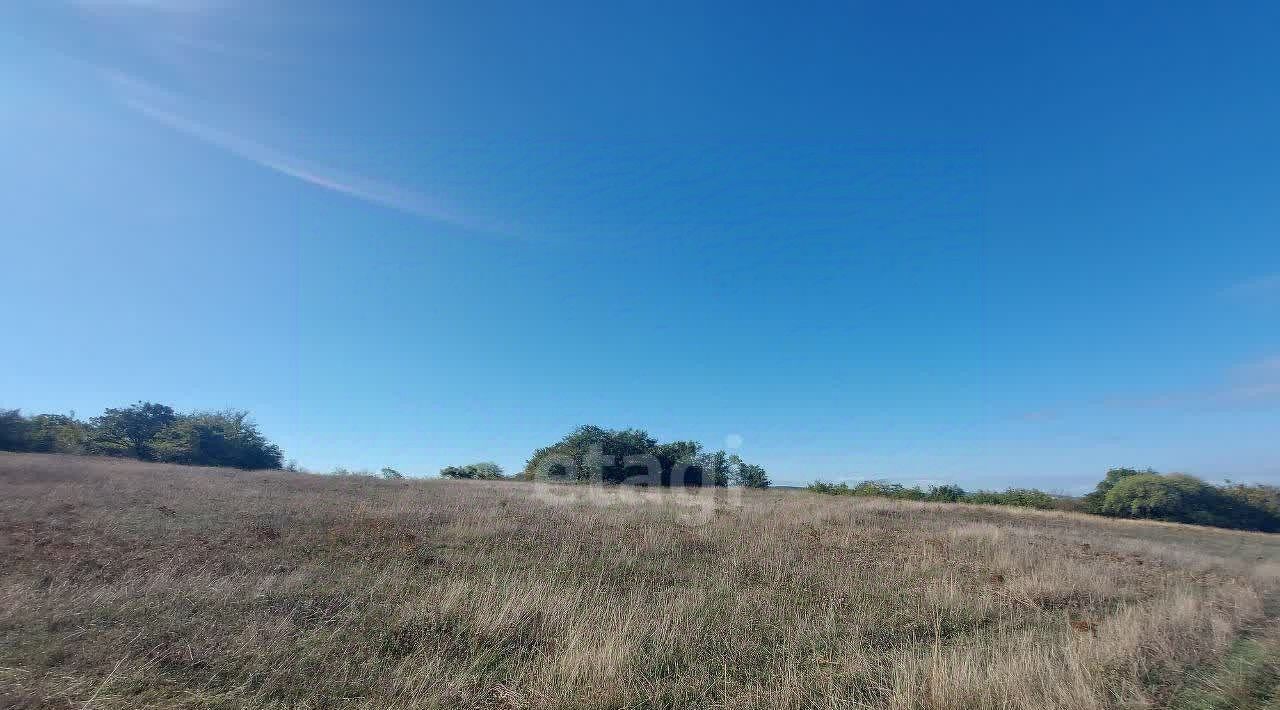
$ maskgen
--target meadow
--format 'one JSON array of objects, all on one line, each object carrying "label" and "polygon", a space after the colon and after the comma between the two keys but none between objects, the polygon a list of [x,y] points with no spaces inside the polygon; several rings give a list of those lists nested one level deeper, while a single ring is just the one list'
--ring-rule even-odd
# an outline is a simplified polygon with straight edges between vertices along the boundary
[{"label": "meadow", "polygon": [[403,480],[193,467],[52,454],[0,454],[0,708],[881,708],[906,709],[1280,708],[1280,536],[1015,508],[737,489],[696,496],[675,490],[604,489],[507,481]]}]

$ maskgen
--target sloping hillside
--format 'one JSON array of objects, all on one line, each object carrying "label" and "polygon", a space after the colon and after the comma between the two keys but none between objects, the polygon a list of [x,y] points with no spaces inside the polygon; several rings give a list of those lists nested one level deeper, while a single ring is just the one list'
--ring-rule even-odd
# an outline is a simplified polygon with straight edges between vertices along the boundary
[{"label": "sloping hillside", "polygon": [[[1277,640],[1263,634],[1280,579],[1280,536],[1009,509],[820,496],[803,492],[720,492],[717,498],[509,482],[405,481],[175,467],[91,458],[0,454],[0,706],[66,708],[328,708],[729,708],[838,707],[1079,709],[1196,703],[1212,692],[1236,692],[1236,703],[1265,702]],[[1244,647],[1250,653],[1243,690],[1219,689]]]}]

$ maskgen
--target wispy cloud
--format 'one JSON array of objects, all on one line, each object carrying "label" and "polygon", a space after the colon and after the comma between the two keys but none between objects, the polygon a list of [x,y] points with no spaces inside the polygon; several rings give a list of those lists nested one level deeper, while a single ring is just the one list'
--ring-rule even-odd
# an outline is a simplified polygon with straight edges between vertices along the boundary
[{"label": "wispy cloud", "polygon": [[[246,71],[256,64],[265,63],[275,65],[295,61],[268,45],[245,43],[249,37],[256,37],[259,42],[271,34],[268,30],[286,24],[264,3],[249,5],[231,0],[71,0],[81,16],[97,32],[115,37],[124,45],[158,63],[188,74],[204,75],[211,71],[234,75],[235,71]],[[253,26],[257,32],[244,33],[245,26]]]},{"label": "wispy cloud", "polygon": [[136,11],[159,12],[173,14],[195,14],[211,12],[227,5],[226,0],[72,0],[72,4],[84,10],[102,12]]},{"label": "wispy cloud", "polygon": [[1280,402],[1280,355],[1235,367],[1230,376],[1230,384],[1221,394],[1231,401],[1245,403],[1268,402]]},{"label": "wispy cloud", "polygon": [[178,131],[225,150],[259,165],[318,187],[419,216],[469,226],[464,219],[440,208],[414,192],[385,183],[344,173],[290,156],[272,148],[234,134],[220,130],[137,99],[127,99],[124,103],[141,114]]},{"label": "wispy cloud", "polygon": [[1232,285],[1224,290],[1224,294],[1234,299],[1256,302],[1280,303],[1280,273],[1275,273],[1246,280]]},{"label": "wispy cloud", "polygon": [[1280,355],[1245,364],[1237,367],[1234,371],[1237,375],[1249,379],[1262,378],[1280,382]]},{"label": "wispy cloud", "polygon": [[[225,97],[252,97],[246,81],[269,64],[274,71],[292,63],[282,60],[277,44],[270,39],[294,24],[274,4],[241,0],[62,0],[77,9],[91,31],[114,40],[106,45],[117,57],[75,60],[105,81],[114,99],[143,118],[251,163],[319,189],[425,219],[491,235],[521,239],[516,230],[487,216],[468,213],[447,199],[397,182],[351,172],[327,163],[313,155],[301,155],[247,127],[258,120],[249,112],[243,112]],[[200,89],[172,91],[170,85],[197,87],[220,86],[222,96],[215,102],[195,99]],[[126,73],[108,68],[127,64],[143,74]],[[293,126],[289,135],[319,129],[315,126]],[[155,84],[144,76],[165,76],[166,85]],[[246,25],[252,25],[256,31],[245,32]]]},{"label": "wispy cloud", "polygon": [[159,46],[167,47],[179,52],[198,53],[224,59],[246,62],[268,63],[277,64],[282,62],[281,55],[271,50],[239,45],[186,33],[174,32],[158,37],[153,41]]},{"label": "wispy cloud", "polygon": [[257,165],[316,187],[352,198],[426,219],[490,234],[510,234],[507,229],[491,221],[454,210],[413,189],[347,172],[290,154],[250,138],[192,118],[175,106],[177,100],[174,94],[136,78],[118,72],[104,71],[103,75],[114,88],[120,101],[138,114],[178,132],[232,154]]}]

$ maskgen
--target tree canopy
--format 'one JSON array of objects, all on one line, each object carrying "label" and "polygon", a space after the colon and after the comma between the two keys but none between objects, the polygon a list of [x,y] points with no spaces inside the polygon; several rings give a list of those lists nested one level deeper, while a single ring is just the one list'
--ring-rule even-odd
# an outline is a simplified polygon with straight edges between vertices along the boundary
[{"label": "tree canopy", "polygon": [[1118,483],[1125,478],[1142,475],[1156,474],[1151,468],[1143,470],[1123,467],[1117,467],[1108,470],[1103,478],[1096,486],[1094,491],[1084,496],[1083,500],[1086,508],[1089,512],[1102,513],[1102,509],[1105,498],[1109,491]]},{"label": "tree canopy", "polygon": [[733,484],[762,488],[769,486],[768,475],[762,467],[744,463],[738,456],[721,451],[707,453],[699,443],[689,439],[662,443],[646,431],[634,428],[614,429],[585,425],[575,429],[551,445],[537,449],[526,464],[524,474],[525,478],[585,482],[596,482],[650,486],[723,486]]},{"label": "tree canopy", "polygon": [[1195,477],[1183,474],[1161,475],[1153,471],[1123,477],[1108,489],[1098,507],[1100,514],[1119,517],[1141,518],[1271,532],[1280,531],[1280,510],[1271,503],[1279,497],[1274,486],[1214,486]]}]

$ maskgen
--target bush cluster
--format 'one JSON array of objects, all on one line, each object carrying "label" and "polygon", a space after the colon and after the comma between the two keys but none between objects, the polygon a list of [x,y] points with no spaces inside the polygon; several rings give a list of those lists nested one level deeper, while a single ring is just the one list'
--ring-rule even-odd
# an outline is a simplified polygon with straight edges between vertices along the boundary
[{"label": "bush cluster", "polygon": [[616,430],[595,426],[581,426],[551,445],[536,450],[526,464],[523,478],[581,482],[596,482],[650,486],[722,486],[735,485],[753,488],[769,488],[770,478],[762,466],[745,462],[737,455],[722,451],[706,452],[698,441],[684,440],[662,443],[641,428]]},{"label": "bush cluster", "polygon": [[[405,475],[396,469],[389,467],[383,467],[376,473],[367,469],[349,469],[344,466],[338,466],[333,469],[329,475],[340,477],[365,478],[381,478],[385,480],[405,480]],[[294,472],[311,473],[297,466],[296,462],[291,461],[283,470]]]},{"label": "bush cluster", "polygon": [[178,413],[167,405],[139,402],[131,406],[106,409],[102,415],[85,421],[71,415],[42,414],[26,417],[18,410],[0,410],[0,450],[24,452],[100,455],[135,458],[139,460],[209,466],[226,466],[247,469],[279,469],[283,457],[280,448],[266,439],[246,411],[232,411]]},{"label": "bush cluster", "polygon": [[458,466],[448,466],[440,470],[440,476],[447,478],[460,479],[491,480],[501,480],[506,479],[504,471],[500,465],[492,462],[480,462]]}]

